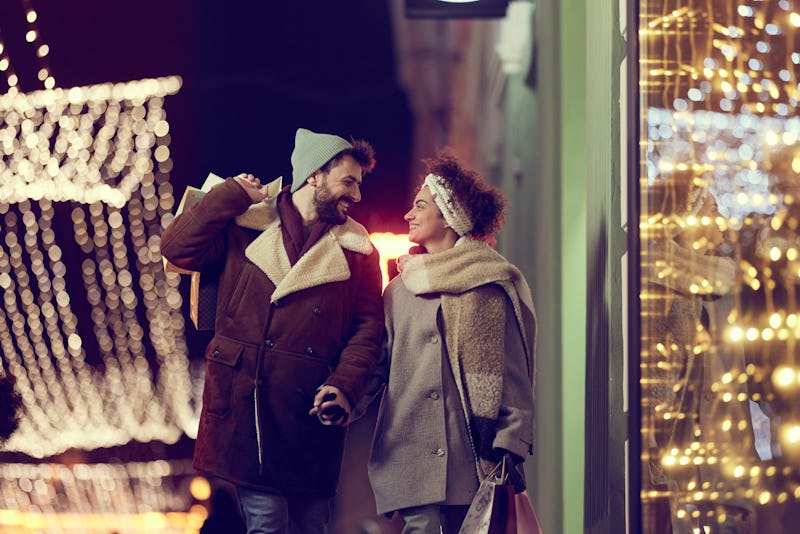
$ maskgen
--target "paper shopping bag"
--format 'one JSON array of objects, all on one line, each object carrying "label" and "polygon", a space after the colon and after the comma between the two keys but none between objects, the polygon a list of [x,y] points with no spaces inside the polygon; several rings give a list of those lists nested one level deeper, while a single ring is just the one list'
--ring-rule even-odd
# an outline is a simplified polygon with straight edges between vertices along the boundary
[{"label": "paper shopping bag", "polygon": [[502,479],[494,476],[489,476],[481,483],[459,531],[459,534],[505,534],[508,520],[509,505],[513,506],[509,493],[509,487],[504,484]]},{"label": "paper shopping bag", "polygon": [[534,509],[530,498],[526,490],[513,496],[516,528],[515,534],[542,534],[542,529]]},{"label": "paper shopping bag", "polygon": [[[176,272],[182,274],[187,274],[191,276],[190,291],[190,318],[196,330],[213,330],[214,326],[218,284],[217,277],[208,273],[201,278],[201,273],[197,271],[191,271],[183,269],[172,264],[163,258],[165,272]],[[210,173],[201,189],[189,186],[187,187],[175,213],[176,217],[199,201],[211,187],[223,181],[220,177]]]},{"label": "paper shopping bag", "polygon": [[[201,272],[182,269],[170,263],[163,258],[165,272],[176,272],[182,274],[187,274],[191,276],[189,305],[191,321],[197,330],[213,330],[215,321],[218,287],[218,272]],[[224,179],[210,172],[200,189],[191,186],[187,187],[175,213],[176,217],[202,199],[211,188],[224,182]],[[269,198],[275,198],[280,190],[282,177],[279,177],[268,184]]]}]

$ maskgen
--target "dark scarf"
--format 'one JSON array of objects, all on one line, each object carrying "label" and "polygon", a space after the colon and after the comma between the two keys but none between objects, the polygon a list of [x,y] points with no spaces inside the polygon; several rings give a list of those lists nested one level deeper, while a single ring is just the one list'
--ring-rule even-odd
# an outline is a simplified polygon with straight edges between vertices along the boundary
[{"label": "dark scarf", "polygon": [[300,214],[293,204],[291,195],[288,191],[290,186],[286,186],[281,192],[277,200],[277,207],[281,223],[281,229],[284,246],[292,266],[334,225],[329,223],[319,222],[311,227],[310,235],[305,236],[302,218]]}]

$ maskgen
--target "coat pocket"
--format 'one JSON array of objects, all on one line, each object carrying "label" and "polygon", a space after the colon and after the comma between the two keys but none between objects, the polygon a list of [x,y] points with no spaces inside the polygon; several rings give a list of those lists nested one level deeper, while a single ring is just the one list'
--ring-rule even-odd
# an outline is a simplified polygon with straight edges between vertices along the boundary
[{"label": "coat pocket", "polygon": [[214,338],[206,350],[206,368],[205,385],[203,395],[204,410],[218,416],[225,416],[231,409],[234,386],[234,382],[239,373],[240,362],[244,347],[241,343],[223,338]]}]

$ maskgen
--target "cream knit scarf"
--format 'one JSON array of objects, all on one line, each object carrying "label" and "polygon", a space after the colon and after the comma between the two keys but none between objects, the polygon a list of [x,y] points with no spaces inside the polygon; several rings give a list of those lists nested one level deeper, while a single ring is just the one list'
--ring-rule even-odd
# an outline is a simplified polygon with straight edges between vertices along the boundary
[{"label": "cream knit scarf", "polygon": [[479,479],[483,479],[497,460],[492,454],[492,443],[495,435],[502,392],[505,352],[504,335],[507,318],[504,298],[497,298],[500,289],[507,295],[513,305],[515,320],[522,338],[531,386],[534,382],[534,354],[536,330],[535,312],[529,287],[522,273],[501,255],[482,242],[462,238],[455,247],[439,253],[430,253],[403,257],[400,263],[402,280],[409,291],[416,295],[432,293],[440,293],[446,345],[450,362],[462,402],[475,455]]}]

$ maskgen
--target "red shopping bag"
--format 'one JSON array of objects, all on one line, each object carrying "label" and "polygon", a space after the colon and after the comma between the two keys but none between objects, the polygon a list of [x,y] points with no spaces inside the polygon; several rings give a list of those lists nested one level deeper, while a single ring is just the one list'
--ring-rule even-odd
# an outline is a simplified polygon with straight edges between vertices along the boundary
[{"label": "red shopping bag", "polygon": [[[512,500],[513,504],[514,512],[513,530],[506,529],[506,534],[542,534],[542,529],[529,496],[527,490],[512,496]],[[508,524],[513,522],[509,519]]]}]

